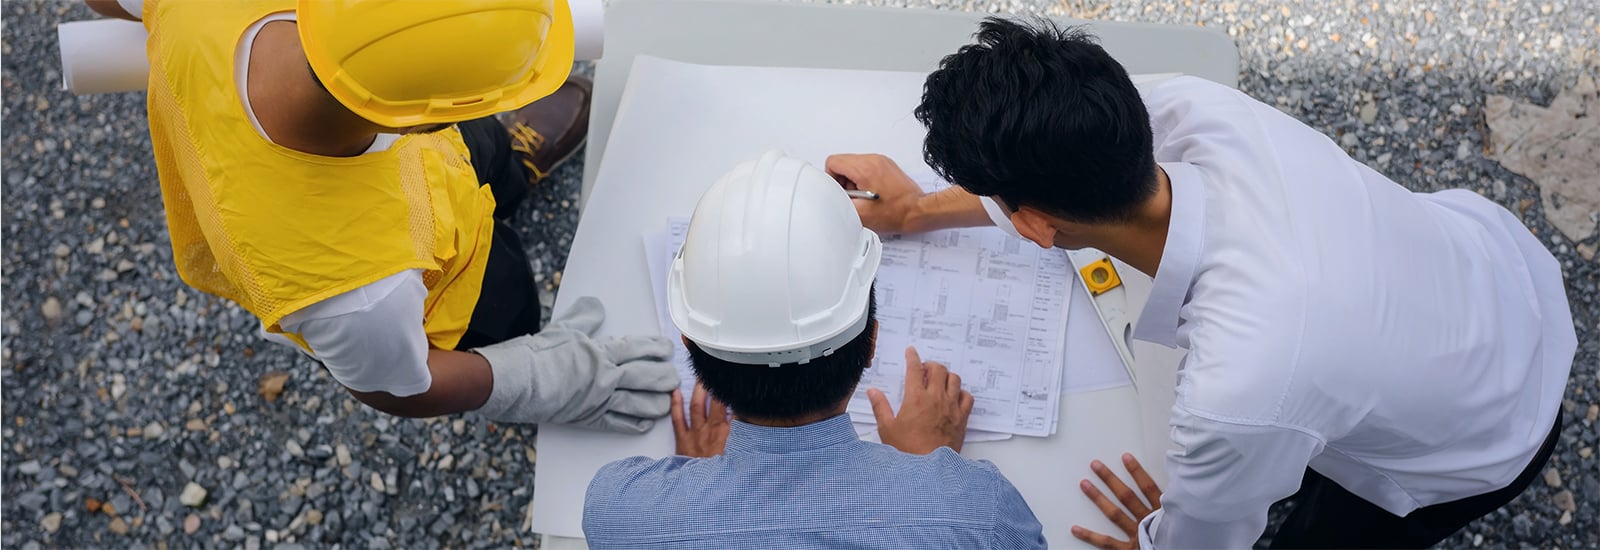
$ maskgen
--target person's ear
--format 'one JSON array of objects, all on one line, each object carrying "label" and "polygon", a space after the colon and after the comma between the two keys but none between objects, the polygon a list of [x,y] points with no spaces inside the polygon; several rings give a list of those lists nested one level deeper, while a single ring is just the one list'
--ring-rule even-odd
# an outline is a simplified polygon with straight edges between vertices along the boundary
[{"label": "person's ear", "polygon": [[875,318],[869,322],[871,326],[871,336],[869,342],[869,364],[872,359],[875,359],[876,350],[878,341],[877,338],[879,333],[878,329],[879,325]]},{"label": "person's ear", "polygon": [[1033,208],[1025,206],[1010,215],[1010,220],[1020,235],[1041,247],[1046,249],[1055,247],[1055,238],[1059,230],[1055,219]]}]

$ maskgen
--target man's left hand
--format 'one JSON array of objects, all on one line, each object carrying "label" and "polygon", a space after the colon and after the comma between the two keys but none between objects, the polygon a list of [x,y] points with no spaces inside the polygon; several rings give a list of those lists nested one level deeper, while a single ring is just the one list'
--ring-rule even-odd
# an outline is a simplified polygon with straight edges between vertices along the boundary
[{"label": "man's left hand", "polygon": [[676,442],[676,454],[696,458],[707,458],[720,454],[724,451],[730,428],[726,406],[712,396],[697,382],[686,414],[681,390],[674,390],[671,399],[671,414]]},{"label": "man's left hand", "polygon": [[1121,460],[1146,500],[1143,500],[1104,464],[1097,460],[1091,463],[1091,468],[1110,489],[1126,510],[1118,507],[1087,479],[1080,481],[1080,488],[1096,505],[1129,539],[1125,541],[1075,525],[1070,529],[1074,536],[1101,549],[1114,550],[1137,549],[1139,545],[1138,524],[1147,516],[1161,507],[1161,490],[1133,455],[1125,453]]}]

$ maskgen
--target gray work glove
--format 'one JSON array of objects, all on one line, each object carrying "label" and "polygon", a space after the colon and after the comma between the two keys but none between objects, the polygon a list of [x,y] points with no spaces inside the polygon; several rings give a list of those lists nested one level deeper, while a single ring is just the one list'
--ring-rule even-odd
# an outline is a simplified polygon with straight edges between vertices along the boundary
[{"label": "gray work glove", "polygon": [[584,297],[541,332],[472,350],[489,361],[494,379],[491,395],[477,413],[493,421],[520,423],[560,423],[591,429],[642,434],[653,426],[655,420],[670,411],[670,392],[680,386],[676,369],[668,361],[674,350],[665,338],[640,336],[591,338],[604,320],[604,307],[596,298]]}]

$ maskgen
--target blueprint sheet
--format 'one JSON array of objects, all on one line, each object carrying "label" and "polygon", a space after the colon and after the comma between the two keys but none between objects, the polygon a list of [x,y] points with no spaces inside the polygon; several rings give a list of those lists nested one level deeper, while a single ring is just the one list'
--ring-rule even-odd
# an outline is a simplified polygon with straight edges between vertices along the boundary
[{"label": "blueprint sheet", "polygon": [[904,347],[914,346],[924,361],[942,362],[962,377],[963,385],[976,399],[968,425],[970,429],[1033,436],[1047,436],[1054,432],[1061,389],[1066,317],[1073,272],[1063,250],[1044,250],[992,228],[974,228],[886,238],[877,280],[878,354],[848,408],[856,422],[874,421],[865,388],[881,388],[898,409],[904,385]]}]

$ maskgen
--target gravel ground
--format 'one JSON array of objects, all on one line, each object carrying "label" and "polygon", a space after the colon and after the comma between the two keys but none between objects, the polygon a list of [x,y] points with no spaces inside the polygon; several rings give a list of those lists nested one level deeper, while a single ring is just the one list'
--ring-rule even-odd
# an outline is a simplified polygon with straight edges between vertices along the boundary
[{"label": "gravel ground", "polygon": [[[75,3],[4,1],[3,54],[3,299],[3,544],[10,547],[228,546],[495,547],[533,544],[522,528],[535,460],[530,427],[496,426],[471,418],[396,420],[357,405],[312,363],[255,339],[253,318],[232,305],[185,288],[174,272],[139,93],[75,98],[59,90],[54,25],[91,16]],[[1600,236],[1573,242],[1547,222],[1535,183],[1485,157],[1484,99],[1492,93],[1543,106],[1584,73],[1600,77],[1600,7],[1591,1],[1329,2],[1013,2],[926,2],[936,8],[1200,25],[1227,31],[1240,47],[1242,88],[1336,138],[1356,157],[1415,190],[1471,188],[1518,212],[1562,262],[1581,344],[1566,400],[1567,424],[1549,472],[1518,500],[1446,542],[1447,547],[1600,547],[1600,469],[1596,465],[1600,312],[1600,266],[1591,258]],[[564,167],[518,215],[542,284],[555,288],[573,230],[580,165]],[[260,376],[286,373],[282,397],[270,402],[260,394]]]}]

